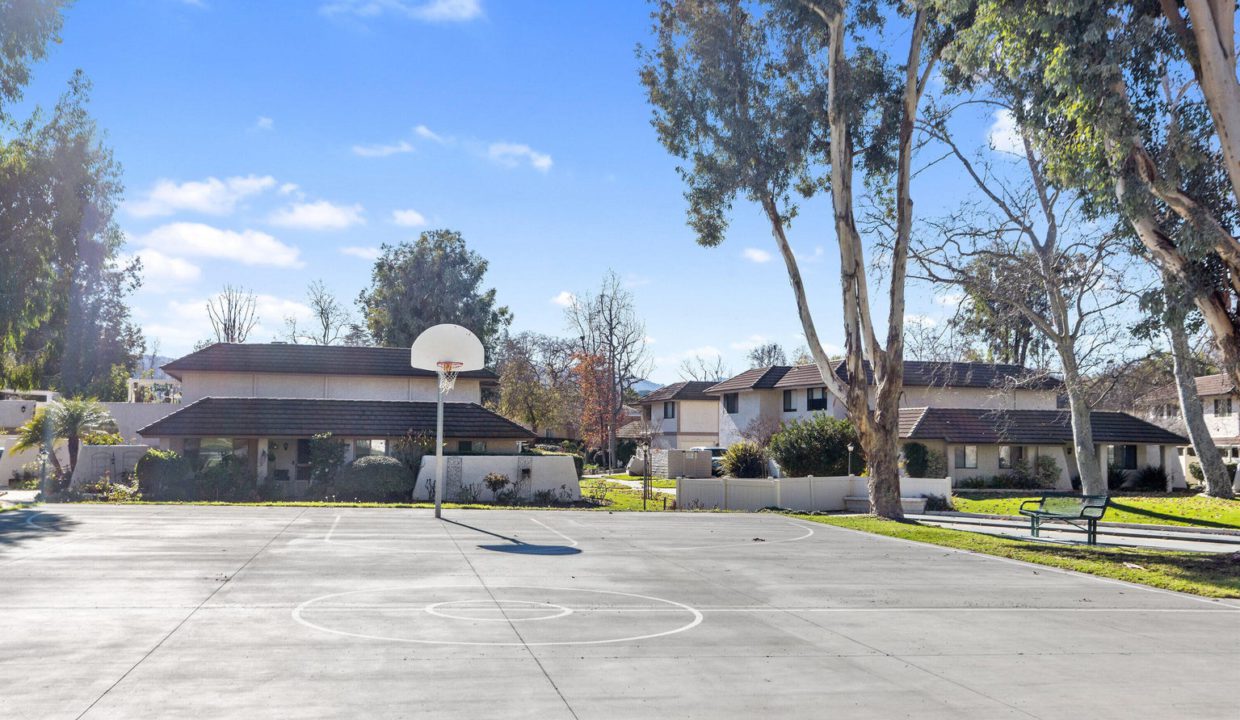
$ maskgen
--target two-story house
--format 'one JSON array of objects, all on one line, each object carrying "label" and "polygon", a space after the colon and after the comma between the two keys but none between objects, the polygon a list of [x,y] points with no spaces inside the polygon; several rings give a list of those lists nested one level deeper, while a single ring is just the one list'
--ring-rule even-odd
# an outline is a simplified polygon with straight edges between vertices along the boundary
[{"label": "two-story house", "polygon": [[650,434],[651,447],[655,449],[685,449],[714,446],[718,443],[719,433],[718,398],[704,391],[717,383],[713,381],[687,381],[671,384],[654,390],[639,401],[641,417],[638,426]]},{"label": "two-story house", "polygon": [[[1225,462],[1235,463],[1240,460],[1240,394],[1228,374],[1213,374],[1195,378],[1196,391],[1202,402],[1204,420],[1209,433]],[[1187,434],[1175,385],[1171,384],[1151,391],[1136,401],[1137,410],[1149,421],[1178,434]],[[1192,462],[1193,449],[1187,445],[1184,449],[1186,461]]]},{"label": "two-story house", "polygon": [[[260,483],[269,478],[282,482],[308,480],[311,437],[326,432],[347,443],[346,459],[388,452],[392,442],[409,434],[435,437],[437,380],[435,373],[411,367],[408,349],[394,348],[281,344],[217,344],[210,346],[162,366],[165,371],[181,382],[182,404],[179,409],[137,431],[143,438],[200,460],[229,453],[247,458]],[[480,406],[482,384],[495,382],[496,376],[489,370],[460,373],[453,390],[445,396],[444,435],[447,452],[504,454],[517,452],[521,443],[533,440],[532,432]]]},{"label": "two-story house", "polygon": [[[1032,466],[1040,456],[1051,456],[1060,469],[1059,488],[1071,488],[1071,478],[1077,473],[1069,411],[1058,407],[1062,384],[1056,378],[1019,366],[1006,364],[905,361],[899,432],[904,440],[920,442],[945,457],[949,475],[956,479],[1003,474],[1022,462]],[[725,445],[770,431],[770,427],[820,411],[841,419],[848,416],[844,405],[828,394],[815,364],[794,367],[778,366],[750,370],[706,390],[720,398],[720,443]],[[1151,465],[1166,467],[1182,486],[1183,474],[1176,459],[1176,446],[1185,440],[1179,435],[1126,413],[1096,412],[1092,414],[1094,433],[1104,471],[1107,461],[1128,469]],[[842,361],[833,368],[842,381],[848,380]]]}]

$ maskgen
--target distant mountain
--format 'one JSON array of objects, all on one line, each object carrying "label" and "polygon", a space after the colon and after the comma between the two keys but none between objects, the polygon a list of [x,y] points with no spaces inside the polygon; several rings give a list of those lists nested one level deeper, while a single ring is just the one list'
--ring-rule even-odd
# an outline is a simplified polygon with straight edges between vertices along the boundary
[{"label": "distant mountain", "polygon": [[137,372],[137,377],[143,377],[146,370],[154,369],[153,379],[169,379],[169,376],[160,369],[161,366],[172,361],[175,358],[160,356],[155,356],[153,364],[149,355],[144,355],[140,357]]},{"label": "distant mountain", "polygon": [[633,386],[634,391],[638,394],[639,397],[643,397],[663,386],[662,385],[644,379],[636,382]]}]

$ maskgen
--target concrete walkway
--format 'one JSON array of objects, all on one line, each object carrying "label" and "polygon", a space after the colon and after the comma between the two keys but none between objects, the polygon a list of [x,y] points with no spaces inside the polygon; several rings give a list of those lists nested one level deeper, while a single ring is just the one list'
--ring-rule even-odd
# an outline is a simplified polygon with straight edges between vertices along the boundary
[{"label": "concrete walkway", "polygon": [[[1144,547],[1154,549],[1228,553],[1240,552],[1240,534],[1224,531],[1173,526],[1142,526],[1099,523],[1099,546]],[[1064,523],[1043,523],[1040,538],[1031,538],[1029,519],[1022,517],[1000,518],[992,516],[964,516],[957,514],[906,515],[910,519],[947,528],[977,532],[1025,540],[1038,540],[1074,544],[1085,544],[1084,532]]]}]

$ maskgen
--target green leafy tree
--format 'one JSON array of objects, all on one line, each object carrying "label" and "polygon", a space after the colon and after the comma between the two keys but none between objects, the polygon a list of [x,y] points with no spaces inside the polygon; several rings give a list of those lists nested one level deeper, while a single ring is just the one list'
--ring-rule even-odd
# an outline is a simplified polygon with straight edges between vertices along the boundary
[{"label": "green leafy tree", "polygon": [[455,323],[468,328],[480,338],[490,355],[497,347],[512,319],[509,308],[497,305],[495,288],[483,289],[482,284],[489,263],[478,254],[468,249],[462,234],[449,230],[425,231],[413,244],[385,245],[373,268],[371,286],[360,294],[358,301],[363,310],[370,334],[377,343],[387,346],[409,346],[422,331],[436,324]]},{"label": "green leafy tree", "polygon": [[30,66],[45,58],[48,42],[60,42],[59,32],[63,23],[62,10],[69,4],[69,0],[0,0],[0,119],[5,118],[6,105],[21,99],[24,88],[30,80]]},{"label": "green leafy tree", "polygon": [[[688,220],[702,245],[717,246],[723,241],[734,201],[739,196],[761,207],[786,266],[804,336],[829,392],[846,403],[871,463],[868,490],[872,511],[887,518],[902,518],[898,479],[899,403],[903,381],[905,285],[912,220],[911,178],[914,129],[925,85],[946,37],[937,18],[920,3],[844,3],[828,0],[773,0],[756,4],[739,0],[661,0],[654,11],[656,44],[643,54],[642,80],[655,111],[654,125],[665,148],[686,162],[679,170],[687,186]],[[840,381],[818,336],[799,267],[786,233],[797,210],[789,195],[794,188],[807,197],[829,194],[839,259],[847,380]],[[854,211],[862,193],[853,184],[859,170],[890,230],[886,337],[883,343],[870,305],[865,245]],[[896,37],[908,39],[895,60],[888,54]]]}]

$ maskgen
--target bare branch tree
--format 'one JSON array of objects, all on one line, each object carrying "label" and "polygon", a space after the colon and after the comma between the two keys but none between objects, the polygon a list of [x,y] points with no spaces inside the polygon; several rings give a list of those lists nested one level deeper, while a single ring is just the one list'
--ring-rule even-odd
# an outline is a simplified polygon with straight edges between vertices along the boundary
[{"label": "bare branch tree", "polygon": [[296,344],[302,342],[321,345],[349,344],[347,340],[351,330],[356,324],[353,314],[347,306],[339,302],[322,280],[315,280],[308,286],[307,293],[308,304],[312,312],[312,319],[308,327],[299,327],[297,320],[294,316],[285,316],[285,331],[284,338],[289,342]]},{"label": "bare branch tree", "polygon": [[770,342],[758,346],[752,349],[747,355],[751,368],[767,367],[772,366],[783,366],[789,364],[786,355],[782,347],[777,342]]},{"label": "bare branch tree", "polygon": [[696,355],[682,361],[678,369],[678,373],[681,379],[687,381],[722,381],[732,374],[721,356],[717,355],[710,356]]},{"label": "bare branch tree", "polygon": [[926,222],[927,229],[911,252],[926,280],[959,286],[994,312],[1020,314],[1049,341],[1057,355],[1070,408],[1077,467],[1085,494],[1106,495],[1107,484],[1094,443],[1090,412],[1101,397],[1091,394],[1090,372],[1100,375],[1124,353],[1127,329],[1116,317],[1117,310],[1132,298],[1132,264],[1124,236],[1090,224],[1079,211],[1077,197],[1051,184],[1030,137],[1023,133],[1020,166],[999,173],[988,161],[967,156],[948,128],[949,117],[942,113],[929,114],[922,128],[956,158],[982,199],[965,203],[960,210],[945,218]]},{"label": "bare branch tree", "polygon": [[607,432],[608,444],[608,463],[614,463],[616,439],[616,418],[620,416],[625,396],[631,391],[635,383],[649,373],[652,368],[644,322],[637,313],[632,293],[624,287],[618,275],[613,271],[608,271],[598,291],[577,297],[565,311],[567,326],[576,337],[581,353],[601,357],[612,381],[606,403],[609,407]]},{"label": "bare branch tree", "polygon": [[207,303],[207,310],[217,342],[228,343],[244,343],[258,321],[256,313],[256,299],[253,292],[239,286],[225,285],[222,291]]}]

